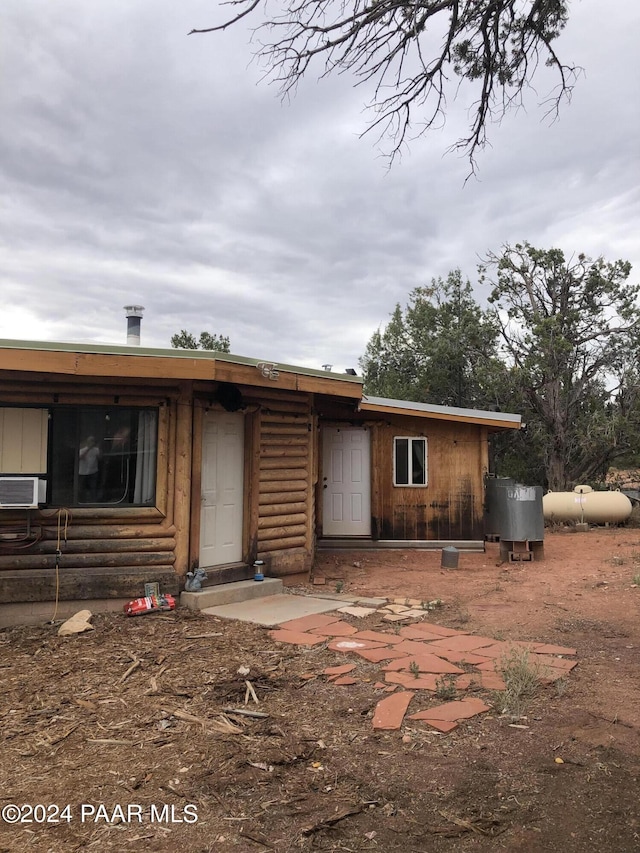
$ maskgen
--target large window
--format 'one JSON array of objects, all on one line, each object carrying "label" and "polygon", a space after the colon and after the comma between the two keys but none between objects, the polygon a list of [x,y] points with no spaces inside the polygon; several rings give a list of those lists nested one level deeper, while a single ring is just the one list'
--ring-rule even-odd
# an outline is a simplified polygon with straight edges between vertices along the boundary
[{"label": "large window", "polygon": [[155,505],[157,438],[157,411],[149,409],[110,407],[65,407],[50,409],[50,426],[49,503],[54,506],[80,507],[85,506],[100,506]]},{"label": "large window", "polygon": [[394,437],[394,486],[426,486],[428,481],[427,466],[427,439],[423,437],[419,438],[409,437]]}]

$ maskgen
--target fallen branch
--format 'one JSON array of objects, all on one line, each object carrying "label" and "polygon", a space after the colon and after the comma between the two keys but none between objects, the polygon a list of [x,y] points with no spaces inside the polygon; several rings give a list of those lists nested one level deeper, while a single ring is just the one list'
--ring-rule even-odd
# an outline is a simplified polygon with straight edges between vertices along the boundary
[{"label": "fallen branch", "polygon": [[264,719],[269,717],[269,714],[263,712],[248,710],[250,709],[241,709],[225,708],[223,713],[234,714],[259,719]]},{"label": "fallen branch", "polygon": [[178,709],[173,711],[165,709],[167,713],[186,722],[197,723],[204,729],[211,728],[217,732],[229,734],[238,734],[242,732],[242,728],[231,722],[228,718],[221,714],[217,720],[208,720]]},{"label": "fallen branch", "polygon": [[348,817],[356,815],[362,812],[367,804],[360,804],[356,806],[347,807],[335,814],[321,820],[312,825],[302,829],[302,835],[307,836],[311,835],[325,828],[333,826]]},{"label": "fallen branch", "polygon": [[74,731],[81,725],[79,724],[74,725],[64,733],[55,737],[49,739],[49,745],[54,745],[65,739]]},{"label": "fallen branch", "polygon": [[272,844],[263,837],[256,835],[251,834],[245,830],[239,830],[239,836],[247,839],[270,849],[276,849],[276,845]]},{"label": "fallen branch", "polygon": [[[463,831],[471,832],[479,835],[491,837],[504,831],[505,827],[502,827],[500,821],[494,818],[482,818],[471,820],[472,821],[459,818],[452,814],[440,810],[439,814],[447,820],[452,823]],[[441,834],[449,834],[446,831]]]},{"label": "fallen branch", "polygon": [[115,739],[105,738],[103,739],[87,739],[87,743],[107,744],[122,745],[127,745],[131,746],[134,745],[134,741]]},{"label": "fallen branch", "polygon": [[135,670],[141,666],[142,662],[140,659],[135,659],[134,662],[127,670],[120,679],[120,683],[123,683]]},{"label": "fallen branch", "polygon": [[248,704],[249,695],[257,705],[259,702],[253,687],[250,681],[245,680],[246,687],[245,700],[245,705]]}]

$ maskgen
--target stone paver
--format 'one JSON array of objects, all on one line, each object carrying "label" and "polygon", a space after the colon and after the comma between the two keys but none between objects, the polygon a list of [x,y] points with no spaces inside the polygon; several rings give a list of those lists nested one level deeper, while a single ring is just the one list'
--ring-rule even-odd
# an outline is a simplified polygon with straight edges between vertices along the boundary
[{"label": "stone paver", "polygon": [[415,676],[411,672],[387,672],[385,675],[385,681],[389,683],[401,685],[408,689],[419,690],[428,690],[434,692],[437,690],[437,686],[438,677],[434,674],[426,673]]},{"label": "stone paver", "polygon": [[566,655],[573,656],[577,654],[577,650],[576,649],[543,643],[533,647],[533,651],[538,654]]},{"label": "stone paver", "polygon": [[373,723],[373,728],[377,730],[396,730],[400,728],[409,705],[415,693],[408,690],[393,694],[386,698],[379,701],[374,712]]},{"label": "stone paver", "polygon": [[455,663],[465,663],[471,665],[478,665],[483,663],[487,663],[490,659],[474,652],[464,651],[456,651],[439,648],[437,652],[438,656]]},{"label": "stone paver", "polygon": [[320,635],[327,637],[351,636],[357,633],[357,628],[341,621],[330,624],[309,629],[309,633]]},{"label": "stone paver", "polygon": [[269,636],[277,642],[282,642],[297,645],[302,645],[311,646],[325,642],[326,638],[312,635],[307,633],[296,631],[280,629],[281,630],[274,630],[269,632]]},{"label": "stone paver", "polygon": [[383,648],[383,644],[368,640],[357,640],[350,637],[343,639],[334,639],[328,644],[328,648],[333,651],[344,653],[359,651],[365,649],[378,649]]},{"label": "stone paver", "polygon": [[468,698],[466,699],[448,702],[438,706],[410,715],[410,719],[435,720],[454,722],[467,719],[492,709],[479,699]]},{"label": "stone paver", "polygon": [[408,654],[416,654],[420,655],[427,654],[437,654],[437,650],[432,650],[429,644],[419,641],[405,639],[403,638],[400,643],[396,645],[396,648]]},{"label": "stone paver", "polygon": [[356,664],[344,664],[339,666],[328,667],[323,670],[323,674],[328,675],[342,675],[348,673],[352,671],[356,668]]},{"label": "stone paver", "polygon": [[417,667],[418,671],[436,674],[461,674],[465,671],[435,655],[425,652],[420,654],[405,656],[391,662],[383,667],[383,671],[400,671],[404,670],[409,671],[413,668]]},{"label": "stone paver", "polygon": [[359,605],[365,607],[379,608],[387,604],[388,599],[384,598],[358,598],[356,602]]},{"label": "stone paver", "polygon": [[483,662],[476,664],[474,664],[475,668],[482,672],[496,672],[500,665],[499,661],[494,659],[488,659]]},{"label": "stone paver", "polygon": [[476,685],[477,687],[489,690],[504,690],[506,686],[502,677],[495,673],[485,672],[473,672],[471,673],[466,673],[456,679],[456,688],[460,690],[468,689],[472,685]]},{"label": "stone paver", "polygon": [[355,653],[370,662],[379,663],[386,660],[391,660],[395,658],[404,658],[406,654],[391,647],[387,646],[375,649],[369,649],[355,650]]},{"label": "stone paver", "polygon": [[364,607],[360,606],[347,606],[338,608],[338,612],[346,614],[358,618],[363,618],[372,614],[376,612],[375,608]]},{"label": "stone paver", "polygon": [[529,656],[529,662],[533,665],[537,665],[542,668],[547,667],[553,669],[561,670],[565,672],[569,672],[577,665],[577,661],[560,658],[545,655],[531,654]]},{"label": "stone paver", "polygon": [[464,635],[467,635],[471,632],[456,629],[452,629],[429,622],[423,622],[425,623],[420,623],[415,626],[418,629],[423,629],[428,632],[436,634],[440,637],[444,637]]},{"label": "stone paver", "polygon": [[442,648],[453,651],[472,651],[493,645],[496,641],[492,638],[480,637],[472,635],[458,635],[447,637],[434,641],[430,644],[434,651],[438,648]]},{"label": "stone paver", "polygon": [[[390,631],[361,630],[334,614],[317,613],[283,623],[269,634],[275,641],[307,646],[326,643],[329,650],[357,655],[372,663],[383,663],[384,682],[367,677],[359,678],[355,675],[356,663],[324,668],[323,672],[328,682],[345,687],[365,682],[388,695],[376,705],[372,727],[378,730],[393,730],[401,727],[410,702],[417,691],[437,692],[443,675],[454,676],[456,690],[463,691],[472,688],[487,690],[502,690],[506,687],[500,669],[502,658],[507,658],[515,651],[527,650],[529,664],[540,667],[540,680],[547,684],[565,676],[577,665],[575,649],[542,642],[500,641],[422,621]],[[443,733],[454,730],[460,721],[491,710],[489,706],[473,695],[410,714],[409,719],[424,723]],[[404,598],[386,606],[387,599],[358,599],[359,606],[340,607],[340,612],[360,618],[375,612],[385,621],[408,621],[411,616],[422,617],[426,615],[422,610],[411,613]],[[474,671],[463,671],[456,663],[474,667]],[[310,681],[316,677],[312,672],[301,677]],[[342,601],[356,599],[343,596]]]},{"label": "stone paver", "polygon": [[397,634],[366,630],[367,631],[359,631],[354,635],[354,639],[373,640],[373,641],[388,644],[393,644],[402,643],[403,637]]},{"label": "stone paver", "polygon": [[403,626],[399,631],[400,636],[406,639],[428,642],[440,639],[443,636],[427,629],[424,623],[415,624]]},{"label": "stone paver", "polygon": [[323,627],[340,621],[338,616],[318,613],[291,620],[280,624],[279,627],[286,630],[303,632],[308,631],[314,628]]},{"label": "stone paver", "polygon": [[490,646],[485,646],[478,650],[478,653],[486,657],[491,657],[497,659],[509,656],[515,652],[522,651],[527,651],[531,652],[536,644],[532,643],[499,641]]}]

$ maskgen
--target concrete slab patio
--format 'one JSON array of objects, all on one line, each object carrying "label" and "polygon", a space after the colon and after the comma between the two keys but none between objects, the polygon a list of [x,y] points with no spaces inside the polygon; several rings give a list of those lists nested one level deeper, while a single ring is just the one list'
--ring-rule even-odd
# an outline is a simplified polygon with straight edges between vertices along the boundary
[{"label": "concrete slab patio", "polygon": [[341,605],[341,601],[318,598],[312,596],[288,594],[276,594],[265,597],[201,609],[202,613],[227,619],[233,619],[250,622],[265,626],[273,626],[313,614],[323,613],[336,610]]}]

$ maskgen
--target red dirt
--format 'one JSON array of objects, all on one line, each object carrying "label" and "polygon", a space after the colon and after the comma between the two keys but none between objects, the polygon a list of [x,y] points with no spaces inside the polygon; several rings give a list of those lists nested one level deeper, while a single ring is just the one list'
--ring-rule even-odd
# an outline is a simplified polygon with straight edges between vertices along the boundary
[{"label": "red dirt", "polygon": [[[381,665],[352,656],[354,685],[333,684],[322,671],[348,662],[324,643],[303,647],[274,643],[267,629],[184,612],[132,619],[117,615],[95,616],[93,632],[63,639],[49,626],[0,631],[0,713],[4,737],[0,803],[71,804],[69,822],[0,824],[0,851],[150,850],[192,853],[328,850],[425,852],[518,851],[525,853],[623,853],[640,848],[640,812],[636,798],[640,768],[640,682],[638,672],[640,590],[632,582],[640,573],[640,531],[629,529],[592,530],[588,533],[549,533],[545,539],[545,562],[500,563],[498,545],[488,544],[486,554],[460,554],[458,569],[441,570],[439,553],[397,551],[322,553],[314,570],[330,590],[342,582],[345,594],[443,600],[443,606],[428,614],[427,621],[503,640],[530,640],[577,649],[578,666],[557,684],[540,688],[520,719],[500,713],[500,702],[490,690],[473,694],[493,708],[445,735],[406,717],[401,731],[375,731],[371,725],[376,704],[387,694],[378,686]],[[81,803],[125,808],[125,820],[81,819]],[[224,708],[254,709],[270,715],[262,720],[228,714],[238,730],[219,731]],[[378,613],[363,620],[343,616],[360,630],[394,632]],[[160,820],[150,821],[151,805],[174,807]],[[244,705],[248,679],[261,702]],[[130,803],[142,807],[143,822],[126,815]],[[319,592],[306,578],[296,580],[299,592]],[[190,805],[197,809],[198,822],[176,822],[191,817]]]}]

